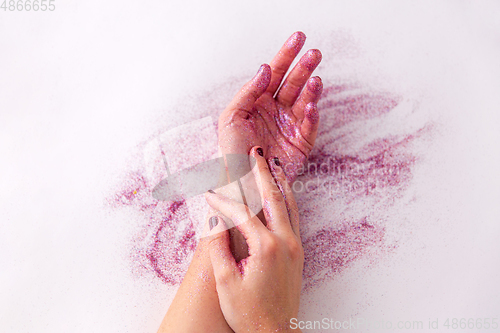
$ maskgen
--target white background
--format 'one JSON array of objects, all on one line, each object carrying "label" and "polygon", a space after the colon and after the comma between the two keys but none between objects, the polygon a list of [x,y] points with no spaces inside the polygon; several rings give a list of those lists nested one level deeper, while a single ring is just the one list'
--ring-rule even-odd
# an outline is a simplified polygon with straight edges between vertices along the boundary
[{"label": "white background", "polygon": [[[351,316],[426,321],[430,318],[500,318],[499,166],[500,130],[500,3],[493,1],[472,2],[340,1],[221,2],[101,1],[55,1],[55,12],[0,12],[0,332],[155,332],[176,290],[151,279],[134,279],[130,273],[127,247],[135,225],[134,216],[107,211],[103,200],[125,171],[134,147],[162,126],[171,127],[193,118],[189,110],[181,109],[185,100],[192,104],[192,97],[239,76],[252,77],[260,64],[269,61],[289,34],[301,29],[309,37],[305,48],[321,48],[325,57],[317,73],[327,80],[343,74],[420,99],[422,114],[439,125],[424,164],[417,168],[413,190],[422,198],[410,208],[401,207],[413,234],[390,259],[368,269],[355,264],[332,283],[303,300],[300,316],[304,321],[328,317],[342,320]],[[355,68],[343,62],[342,35],[356,45]],[[359,301],[367,306],[355,308]]]}]

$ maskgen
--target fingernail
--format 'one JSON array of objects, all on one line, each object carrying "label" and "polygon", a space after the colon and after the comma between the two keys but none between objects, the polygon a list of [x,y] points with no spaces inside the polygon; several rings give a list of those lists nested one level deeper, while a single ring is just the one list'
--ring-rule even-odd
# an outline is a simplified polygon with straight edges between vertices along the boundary
[{"label": "fingernail", "polygon": [[290,47],[294,49],[296,53],[298,53],[305,43],[306,37],[304,33],[299,31],[299,32],[294,33],[287,41],[286,43],[288,47]]},{"label": "fingernail", "polygon": [[208,192],[214,194],[216,193],[211,189],[209,189]]},{"label": "fingernail", "polygon": [[263,71],[265,66],[263,65],[261,65],[258,71],[255,76],[256,77]]},{"label": "fingernail", "polygon": [[307,85],[308,89],[313,92],[318,92],[322,87],[322,81],[320,77],[318,76],[316,76],[309,79]]},{"label": "fingernail", "polygon": [[218,222],[218,218],[216,216],[212,216],[209,220],[209,226],[211,231],[215,226],[217,226]]},{"label": "fingernail", "polygon": [[263,156],[263,149],[259,147],[259,148],[256,149],[257,153],[261,156]]},{"label": "fingernail", "polygon": [[322,55],[320,51],[316,49],[312,49],[307,51],[303,58],[304,58],[304,65],[308,70],[312,71],[318,66],[321,61],[322,57]]},{"label": "fingernail", "polygon": [[273,160],[276,166],[280,166],[280,162],[278,158],[279,157],[274,157],[274,159]]}]

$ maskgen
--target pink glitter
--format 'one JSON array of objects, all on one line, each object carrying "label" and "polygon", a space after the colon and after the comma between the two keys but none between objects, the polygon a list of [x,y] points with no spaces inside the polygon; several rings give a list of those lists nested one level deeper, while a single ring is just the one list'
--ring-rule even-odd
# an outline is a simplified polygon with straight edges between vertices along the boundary
[{"label": "pink glitter", "polygon": [[388,112],[396,106],[400,102],[400,98],[387,93],[363,92],[357,94],[337,95],[343,92],[353,91],[354,86],[331,86],[324,89],[321,101],[318,105],[318,109],[323,110],[329,110],[328,121],[322,120],[323,123],[319,135],[329,132],[334,129],[342,126],[352,121],[363,119],[369,119],[383,114]]},{"label": "pink glitter", "polygon": [[296,53],[300,53],[299,52],[303,46],[306,40],[306,37],[304,33],[302,32],[296,32],[284,43],[289,46],[293,46],[294,49]]},{"label": "pink glitter", "polygon": [[148,272],[152,272],[166,283],[174,285],[181,282],[187,268],[186,259],[194,250],[196,246],[196,241],[193,221],[189,221],[179,240],[175,237],[176,229],[181,222],[189,219],[185,205],[185,201],[163,202],[155,199],[150,195],[154,184],[147,182],[140,172],[129,173],[126,188],[118,192],[109,200],[111,205],[116,208],[123,206],[131,206],[142,213],[148,221],[134,241],[132,256],[134,264],[133,270],[141,275]]},{"label": "pink glitter", "polygon": [[[353,262],[375,249],[383,249],[387,247],[384,241],[385,229],[382,222],[371,218],[370,209],[375,210],[391,206],[397,198],[401,197],[412,181],[412,170],[419,158],[412,153],[412,143],[429,133],[431,126],[427,125],[411,133],[385,136],[374,139],[353,152],[347,153],[334,146],[336,130],[355,121],[364,121],[385,115],[393,110],[402,99],[387,93],[372,92],[345,85],[326,87],[318,106],[320,117],[320,126],[317,145],[296,182],[311,184],[305,191],[296,196],[301,213],[301,228],[305,255],[304,278],[304,291],[309,290],[328,279],[332,279]],[[141,213],[147,221],[133,243],[132,255],[135,271],[141,274],[153,274],[164,282],[173,285],[181,282],[197,243],[196,226],[202,222],[189,220],[185,201],[166,202],[158,201],[152,197],[151,192],[159,178],[148,180],[143,169],[139,169],[126,175],[122,188],[110,198],[111,205],[116,208],[128,206]],[[325,219],[321,212],[335,204],[349,209],[351,204],[367,199],[369,203],[357,217]],[[213,103],[210,114],[216,119],[223,106]],[[344,131],[342,135],[348,145],[356,142],[357,137],[348,138],[351,133]],[[179,225],[185,225],[181,231]],[[315,221],[314,226],[308,221]],[[373,203],[379,204],[375,209]]]},{"label": "pink glitter", "polygon": [[[370,195],[378,197],[397,197],[408,185],[411,178],[411,168],[417,159],[407,152],[408,145],[418,134],[408,135],[401,138],[397,137],[389,137],[377,140],[362,148],[357,156],[338,154],[331,154],[321,151],[314,153],[304,167],[305,171],[300,180],[306,181],[312,178],[318,179],[318,175],[331,175],[322,185],[330,187],[330,194],[334,191],[336,196],[342,195],[350,202],[357,197]],[[319,185],[311,182],[308,191],[319,191]],[[367,152],[377,152],[373,155],[365,158],[359,156],[365,156]]]},{"label": "pink glitter", "polygon": [[384,229],[377,226],[368,224],[366,218],[359,222],[344,225],[340,228],[327,227],[319,230],[311,236],[303,239],[303,244],[305,259],[303,277],[304,277],[303,290],[307,291],[317,284],[333,277],[354,260],[363,255],[372,247],[383,245]]}]

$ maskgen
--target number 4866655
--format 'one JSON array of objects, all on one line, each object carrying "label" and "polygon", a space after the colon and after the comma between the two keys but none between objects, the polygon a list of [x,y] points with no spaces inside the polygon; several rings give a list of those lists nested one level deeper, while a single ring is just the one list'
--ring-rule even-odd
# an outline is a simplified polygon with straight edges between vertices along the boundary
[{"label": "number 4866655", "polygon": [[4,0],[0,8],[5,11],[9,10],[10,11],[55,11],[55,0],[8,0],[10,1]]}]

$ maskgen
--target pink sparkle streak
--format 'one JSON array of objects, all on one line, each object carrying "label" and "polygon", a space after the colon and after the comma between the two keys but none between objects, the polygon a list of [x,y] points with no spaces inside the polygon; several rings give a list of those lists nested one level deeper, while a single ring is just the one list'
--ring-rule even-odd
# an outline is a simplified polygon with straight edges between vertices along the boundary
[{"label": "pink sparkle streak", "polygon": [[[401,97],[386,93],[363,90],[353,86],[325,86],[323,96],[318,105],[320,125],[316,147],[293,186],[301,216],[301,229],[305,258],[303,287],[306,292],[337,276],[347,267],[360,258],[388,252],[395,244],[385,244],[385,224],[377,218],[377,212],[392,206],[405,192],[411,184],[413,177],[412,171],[419,159],[413,148],[414,143],[428,135],[433,126],[428,124],[400,133],[392,134],[390,130],[383,134],[369,137],[367,133],[359,130],[366,122],[383,117],[393,112],[402,101]],[[175,285],[181,282],[199,238],[196,231],[201,221],[193,221],[189,216],[186,202],[182,200],[170,202],[158,201],[152,197],[151,191],[164,174],[148,178],[144,170],[140,168],[126,175],[122,187],[108,200],[114,208],[129,207],[141,214],[147,220],[133,242],[131,258],[137,273],[158,277],[166,284]],[[216,120],[222,107],[213,105],[211,115]],[[343,139],[342,147],[336,144]]]}]

